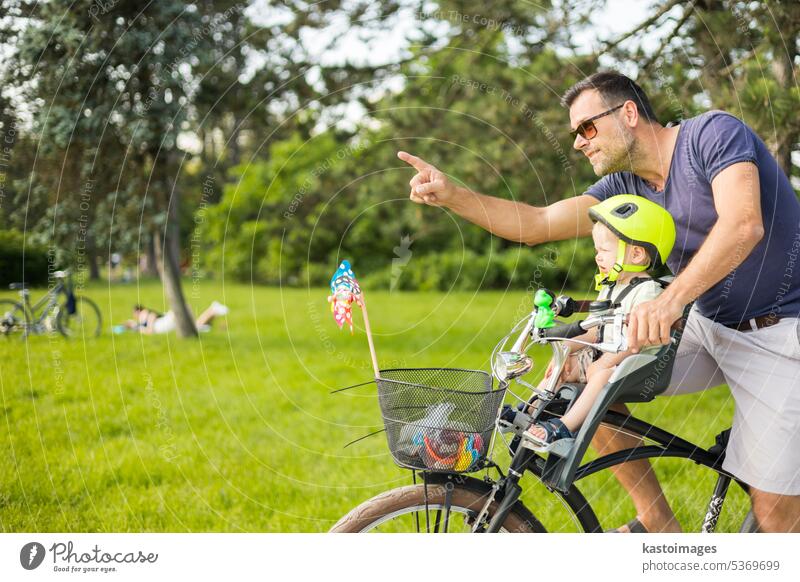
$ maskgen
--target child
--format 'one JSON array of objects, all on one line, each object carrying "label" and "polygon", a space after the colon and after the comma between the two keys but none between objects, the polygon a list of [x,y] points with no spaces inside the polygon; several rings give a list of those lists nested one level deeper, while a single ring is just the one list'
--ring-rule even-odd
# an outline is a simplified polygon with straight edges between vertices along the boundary
[{"label": "child", "polygon": [[[675,242],[675,228],[673,219],[665,209],[642,197],[622,194],[607,199],[588,210],[595,224],[592,232],[596,253],[595,259],[600,272],[596,277],[598,300],[610,300],[615,313],[629,314],[637,304],[656,299],[662,290],[662,286],[643,271],[665,263]],[[602,388],[606,385],[614,370],[631,352],[597,354],[595,349],[570,342],[570,352],[561,376],[561,381],[586,383],[585,387],[575,403],[562,418],[538,422],[529,429],[524,440],[525,446],[537,450],[546,450],[551,443],[562,438],[572,438],[585,419]],[[594,343],[599,341],[600,328],[595,328],[573,339]],[[652,346],[641,353],[657,352],[661,346]],[[613,334],[613,326],[606,326],[602,333]],[[552,373],[552,361],[545,375],[545,381]]]}]

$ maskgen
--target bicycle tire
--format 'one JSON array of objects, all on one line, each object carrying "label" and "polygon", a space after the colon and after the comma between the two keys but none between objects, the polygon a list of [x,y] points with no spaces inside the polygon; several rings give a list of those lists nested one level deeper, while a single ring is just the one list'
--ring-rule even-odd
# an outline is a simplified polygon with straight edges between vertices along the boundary
[{"label": "bicycle tire", "polygon": [[24,333],[27,329],[29,324],[29,319],[27,311],[22,303],[7,299],[0,299],[0,336],[9,337],[18,332]]},{"label": "bicycle tire", "polygon": [[[457,478],[458,483],[451,481],[429,483],[427,487],[423,484],[405,486],[384,492],[364,502],[346,514],[331,528],[330,533],[363,533],[373,531],[388,523],[387,531],[426,533],[464,533],[471,529],[472,523],[484,506],[493,489],[488,483],[464,476]],[[519,533],[542,533],[546,531],[539,521],[521,502],[517,502],[506,518],[501,531]],[[449,516],[443,516],[448,487],[452,487]],[[494,501],[489,508],[488,521],[497,509],[498,502]],[[458,516],[464,517],[463,524],[459,523]]]},{"label": "bicycle tire", "polygon": [[[75,313],[69,314],[65,302],[60,305],[58,314],[56,320],[56,325],[59,332],[65,337],[69,338],[82,336],[85,337],[99,337],[102,327],[102,317],[99,308],[93,301],[86,297],[80,296],[75,296]],[[79,329],[77,330],[73,329],[73,325],[77,322]],[[93,321],[96,317],[96,323]]]},{"label": "bicycle tire", "polygon": [[[573,522],[585,533],[602,533],[603,529],[593,509],[580,490],[573,484],[566,494],[556,490],[550,490],[551,495],[550,498],[556,498],[560,499],[561,503],[567,507],[574,517]],[[544,463],[542,458],[537,462],[532,462],[525,468],[541,482]]]}]

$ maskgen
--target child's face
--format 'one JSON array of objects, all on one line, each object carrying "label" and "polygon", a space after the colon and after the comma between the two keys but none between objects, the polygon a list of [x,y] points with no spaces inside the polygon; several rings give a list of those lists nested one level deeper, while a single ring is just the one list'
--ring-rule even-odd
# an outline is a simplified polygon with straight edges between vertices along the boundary
[{"label": "child's face", "polygon": [[616,261],[619,240],[617,236],[602,223],[596,223],[592,231],[592,235],[596,253],[595,260],[601,273],[606,274],[610,271]]},{"label": "child's face", "polygon": [[[618,249],[619,238],[607,227],[603,224],[598,222],[594,226],[592,232],[596,254],[595,259],[601,273],[605,275],[610,271],[616,262]],[[624,261],[627,264],[643,265],[649,262],[648,256],[644,248],[637,245],[627,244]]]}]

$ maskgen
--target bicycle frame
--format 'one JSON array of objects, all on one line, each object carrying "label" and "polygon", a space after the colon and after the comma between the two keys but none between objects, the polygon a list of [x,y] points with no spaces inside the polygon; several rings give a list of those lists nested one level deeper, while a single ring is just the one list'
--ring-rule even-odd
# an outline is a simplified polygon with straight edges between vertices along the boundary
[{"label": "bicycle frame", "polygon": [[[576,473],[575,481],[629,461],[656,458],[684,458],[720,473],[710,498],[701,531],[705,533],[712,533],[715,529],[731,481],[735,482],[746,492],[749,487],[722,469],[728,430],[717,436],[717,443],[709,449],[704,449],[677,436],[634,417],[609,410],[603,418],[603,423],[625,431],[637,437],[654,441],[658,445],[644,445],[608,454],[580,466]],[[519,481],[527,469],[539,478],[544,470],[545,458],[528,449],[516,445],[512,442],[513,458],[507,476],[502,476],[495,491],[502,496],[499,506],[485,532],[493,533],[498,531],[522,491]],[[493,498],[487,501],[486,508],[493,502]],[[593,531],[600,531],[599,525]]]},{"label": "bicycle frame", "polygon": [[[48,290],[49,291],[32,305],[30,301],[30,294],[27,290],[21,291],[25,306],[30,312],[34,324],[41,324],[48,314],[51,308],[57,305],[57,298],[64,290],[65,286],[64,281],[60,280],[53,288]],[[40,309],[42,310],[37,319],[36,314]]]}]

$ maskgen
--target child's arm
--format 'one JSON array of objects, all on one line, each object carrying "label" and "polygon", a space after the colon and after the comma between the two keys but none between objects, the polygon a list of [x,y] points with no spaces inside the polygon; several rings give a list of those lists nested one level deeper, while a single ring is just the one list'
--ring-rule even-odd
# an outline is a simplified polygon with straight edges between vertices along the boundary
[{"label": "child's arm", "polygon": [[[596,343],[598,340],[599,332],[599,328],[593,328],[581,335],[570,339],[591,343]],[[571,341],[565,341],[569,348],[569,354],[573,353],[587,346]]]},{"label": "child's arm", "polygon": [[[592,343],[598,342],[598,329],[594,328],[581,335],[571,339]],[[568,348],[568,354],[571,355],[581,349],[588,346],[572,341],[566,341]],[[546,370],[544,378],[546,379],[550,377],[553,367],[553,360],[551,359]],[[568,359],[564,369],[565,373],[567,371],[566,367],[569,360]]]}]

